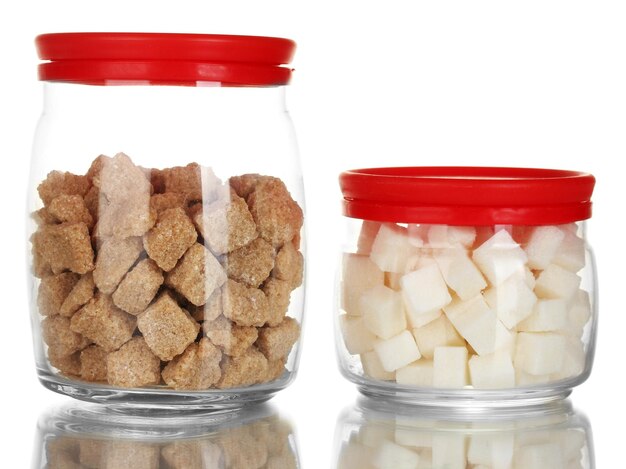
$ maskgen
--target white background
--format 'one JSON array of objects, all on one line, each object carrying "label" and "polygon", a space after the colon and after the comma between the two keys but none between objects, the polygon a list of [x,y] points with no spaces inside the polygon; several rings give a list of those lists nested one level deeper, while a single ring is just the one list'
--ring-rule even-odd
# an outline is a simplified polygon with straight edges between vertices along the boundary
[{"label": "white background", "polygon": [[556,167],[590,171],[598,180],[588,238],[595,247],[599,267],[601,324],[596,365],[590,380],[573,393],[573,403],[591,418],[599,467],[623,467],[626,311],[624,307],[626,248],[626,179],[623,162],[626,151],[626,8],[621,1],[392,1],[319,0],[315,1],[128,1],[87,2],[26,0],[0,3],[0,126],[1,175],[2,325],[0,340],[3,384],[0,388],[2,467],[29,467],[37,418],[48,405],[67,400],[44,390],[35,380],[25,288],[24,235],[25,192],[32,134],[41,106],[40,86],[36,81],[34,35],[46,32],[107,30],[257,34],[295,38],[299,46],[294,64],[296,71],[288,99],[299,137],[307,195],[309,247],[307,323],[299,377],[294,385],[274,400],[278,407],[294,419],[303,468],[331,467],[333,430],[340,410],[355,401],[357,390],[340,377],[335,363],[331,322],[334,264],[341,233],[337,176],[342,169],[365,166],[454,164]]}]

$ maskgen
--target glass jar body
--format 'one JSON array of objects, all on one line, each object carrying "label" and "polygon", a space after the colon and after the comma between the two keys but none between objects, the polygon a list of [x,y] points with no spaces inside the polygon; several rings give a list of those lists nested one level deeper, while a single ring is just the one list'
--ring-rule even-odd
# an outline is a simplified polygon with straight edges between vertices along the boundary
[{"label": "glass jar body", "polygon": [[386,223],[346,218],[347,240],[343,247],[338,284],[336,324],[337,349],[342,373],[365,394],[387,396],[410,402],[458,405],[488,402],[492,405],[520,405],[563,397],[589,376],[594,356],[597,319],[595,266],[592,253],[586,242],[584,222],[561,225],[527,226],[510,225],[474,226]]},{"label": "glass jar body", "polygon": [[88,400],[151,405],[225,406],[266,399],[289,384],[297,369],[299,336],[304,304],[303,269],[304,252],[303,225],[304,194],[294,132],[284,101],[285,87],[221,87],[214,83],[200,83],[196,86],[149,86],[137,82],[108,86],[44,83],[45,107],[36,131],[28,195],[28,221],[31,310],[37,367],[41,381],[48,388]]}]

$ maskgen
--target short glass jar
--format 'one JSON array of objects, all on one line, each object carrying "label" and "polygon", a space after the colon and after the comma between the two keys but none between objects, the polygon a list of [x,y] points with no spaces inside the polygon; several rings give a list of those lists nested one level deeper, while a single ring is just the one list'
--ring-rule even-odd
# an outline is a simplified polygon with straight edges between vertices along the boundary
[{"label": "short glass jar", "polygon": [[246,402],[264,400],[290,383],[296,372],[304,298],[303,185],[293,126],[285,105],[285,90],[291,76],[290,62],[296,45],[291,40],[265,37],[179,34],[108,33],[47,34],[37,38],[40,78],[44,83],[45,106],[36,131],[29,189],[28,221],[31,309],[38,374],[45,387],[82,399],[136,405],[238,406]]},{"label": "short glass jar", "polygon": [[344,172],[340,177],[348,236],[343,248],[336,315],[337,347],[341,371],[365,394],[391,397],[409,402],[460,405],[481,401],[499,405],[525,405],[563,397],[589,376],[594,355],[597,319],[596,277],[593,256],[585,238],[585,220],[591,216],[591,196],[595,180],[590,174],[559,170],[502,168],[420,167],[367,169]]}]

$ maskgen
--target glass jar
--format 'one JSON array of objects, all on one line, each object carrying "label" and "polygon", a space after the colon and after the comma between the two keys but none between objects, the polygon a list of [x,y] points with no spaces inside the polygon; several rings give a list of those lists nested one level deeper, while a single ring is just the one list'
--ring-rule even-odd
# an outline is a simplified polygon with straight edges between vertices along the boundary
[{"label": "glass jar", "polygon": [[388,402],[376,402],[371,399],[362,399],[354,406],[344,411],[338,420],[335,439],[335,469],[387,468],[445,469],[486,468],[563,469],[568,468],[594,469],[595,461],[591,427],[586,417],[573,409],[568,400],[530,408],[491,409],[478,412],[467,412],[463,409],[405,406]]},{"label": "glass jar", "polygon": [[36,40],[40,58],[39,75],[44,84],[44,110],[37,128],[29,184],[28,217],[31,312],[38,375],[46,388],[82,399],[136,405],[234,406],[267,399],[293,381],[297,367],[304,302],[303,185],[294,131],[285,103],[285,90],[292,74],[288,65],[296,47],[292,40],[264,37],[176,34],[103,33],[74,33],[41,35]]},{"label": "glass jar", "polygon": [[585,220],[591,216],[591,195],[595,181],[592,175],[570,171],[537,169],[442,167],[366,169],[344,172],[341,177],[347,238],[343,248],[336,319],[336,340],[341,372],[367,395],[385,396],[412,402],[460,405],[486,401],[494,405],[521,405],[564,397],[589,376],[594,354],[597,322],[595,264],[586,239]]},{"label": "glass jar", "polygon": [[209,469],[228,467],[265,467],[285,469],[300,468],[293,426],[290,422],[271,406],[256,406],[229,412],[194,413],[173,415],[170,411],[162,415],[140,416],[112,411],[103,406],[93,407],[73,404],[45,412],[39,419],[32,464],[32,468],[84,468]]}]

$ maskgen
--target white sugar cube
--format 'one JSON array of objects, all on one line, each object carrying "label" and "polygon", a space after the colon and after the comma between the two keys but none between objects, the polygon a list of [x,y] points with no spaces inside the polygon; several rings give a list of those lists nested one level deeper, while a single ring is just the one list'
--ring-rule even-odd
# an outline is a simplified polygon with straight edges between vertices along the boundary
[{"label": "white sugar cube", "polygon": [[371,465],[373,449],[354,442],[343,443],[340,451],[339,460],[337,465],[337,469],[372,469],[375,467]]},{"label": "white sugar cube", "polygon": [[434,351],[437,346],[464,346],[465,342],[445,315],[440,315],[440,317],[421,327],[413,328],[413,334],[421,354],[425,358],[432,360],[434,356]]},{"label": "white sugar cube", "polygon": [[469,226],[459,226],[437,225],[432,225],[428,231],[428,244],[434,248],[446,248],[459,245],[469,249],[472,246],[476,237],[476,228]]},{"label": "white sugar cube", "polygon": [[542,300],[537,301],[531,315],[523,321],[518,324],[517,330],[529,332],[546,332],[559,330],[565,328],[567,319],[567,303],[561,299]]},{"label": "white sugar cube", "polygon": [[473,356],[469,361],[469,368],[471,383],[475,388],[486,389],[511,388],[515,386],[515,371],[509,353],[500,351],[490,355],[482,356]]},{"label": "white sugar cube", "polygon": [[473,253],[473,260],[492,285],[496,286],[502,283],[515,273],[523,271],[527,260],[526,254],[519,244],[515,242],[509,233],[505,230],[499,230],[490,238],[480,246]]},{"label": "white sugar cube", "polygon": [[497,469],[511,469],[515,450],[515,439],[514,434],[507,432],[492,434],[479,434],[481,433],[472,434],[468,447],[468,462],[474,465],[474,468],[482,466]]},{"label": "white sugar cube", "polygon": [[397,414],[395,418],[395,442],[401,445],[417,448],[421,448],[420,456],[424,455],[425,449],[430,449],[432,446],[432,435],[433,433],[430,429],[438,424],[436,420],[431,420],[421,419],[417,421],[411,420],[407,420],[406,417]]},{"label": "white sugar cube", "polygon": [[400,273],[386,272],[384,274],[384,285],[391,289],[395,291],[400,291],[401,289],[400,279],[404,274]]},{"label": "white sugar cube", "polygon": [[427,266],[432,265],[436,265],[436,262],[431,252],[421,249],[419,253],[412,256],[407,260],[405,268],[405,273],[409,273]]},{"label": "white sugar cube", "polygon": [[395,373],[386,371],[383,366],[375,350],[361,354],[360,357],[365,375],[373,379],[388,381],[393,381],[395,378]]},{"label": "white sugar cube", "polygon": [[453,432],[443,432],[433,434],[432,459],[432,468],[458,469],[466,469],[467,459],[467,443],[466,436]]},{"label": "white sugar cube", "polygon": [[356,254],[344,253],[343,258],[342,287],[342,309],[351,315],[357,316],[361,315],[359,301],[363,292],[372,288],[377,285],[382,285],[384,282],[384,273],[366,256]]},{"label": "white sugar cube", "polygon": [[531,386],[543,384],[550,382],[552,379],[550,374],[538,375],[533,375],[526,372],[516,367],[515,372],[515,378],[517,386]]},{"label": "white sugar cube", "polygon": [[467,371],[468,352],[465,347],[452,347],[444,346],[435,348],[433,366],[433,386],[440,388],[462,388],[468,384],[468,369]]},{"label": "white sugar cube", "polygon": [[552,442],[550,443],[545,443],[526,445],[519,448],[515,456],[515,468],[550,469],[554,469],[565,468],[562,447],[557,443]]},{"label": "white sugar cube", "polygon": [[374,454],[372,461],[374,467],[381,469],[417,469],[419,461],[419,455],[418,453],[390,441],[383,441]]},{"label": "white sugar cube", "polygon": [[349,353],[353,355],[359,354],[373,350],[376,337],[365,325],[364,320],[360,317],[354,317],[344,314],[339,317],[340,325],[345,345]]},{"label": "white sugar cube", "polygon": [[586,444],[586,432],[581,428],[569,428],[558,432],[557,436],[560,441],[565,459],[570,460],[580,460],[582,455],[581,452]]},{"label": "white sugar cube", "polygon": [[405,331],[390,339],[378,341],[374,346],[376,352],[384,369],[390,373],[409,364],[417,360],[421,357],[420,353],[413,336],[410,332],[405,330]]},{"label": "white sugar cube", "polygon": [[484,298],[488,305],[495,311],[498,318],[507,328],[512,329],[520,322],[532,314],[537,299],[535,295],[524,279],[520,276],[514,275],[498,286],[491,288],[484,293]]},{"label": "white sugar cube", "polygon": [[369,256],[373,244],[375,240],[382,223],[371,221],[364,220],[362,224],[357,244],[357,253]]},{"label": "white sugar cube", "polygon": [[411,323],[415,327],[414,319],[424,314],[439,310],[446,305],[452,300],[445,282],[437,266],[433,264],[424,267],[405,275],[401,279],[402,292],[407,314]]},{"label": "white sugar cube", "polygon": [[516,349],[514,360],[514,365],[527,373],[535,375],[543,375],[557,373],[562,369],[565,353],[565,340],[564,336],[558,334],[547,332],[521,332],[517,334]]},{"label": "white sugar cube", "polygon": [[552,261],[553,263],[573,272],[578,272],[586,265],[585,248],[585,241],[577,235],[575,231],[564,230],[564,238]]},{"label": "white sugar cube", "polygon": [[433,361],[429,360],[421,359],[396,371],[396,381],[398,384],[421,387],[433,387]]},{"label": "white sugar cube", "polygon": [[432,448],[424,448],[426,449],[421,449],[419,453],[420,455],[420,460],[417,469],[432,469],[433,467],[432,456]]},{"label": "white sugar cube", "polygon": [[549,299],[560,298],[568,301],[577,291],[581,282],[581,278],[577,275],[555,264],[551,264],[539,275],[536,282],[535,291],[536,295],[540,298],[545,298]]},{"label": "white sugar cube", "polygon": [[591,317],[591,310],[590,297],[588,292],[581,289],[574,295],[569,307],[567,315],[567,325],[566,329],[572,334],[578,337],[582,337],[584,328]]},{"label": "white sugar cube", "polygon": [[457,299],[443,309],[445,314],[458,332],[471,346],[479,355],[488,355],[498,350],[506,348],[510,345],[513,339],[512,335],[497,317],[495,312],[490,308],[481,295],[479,295],[468,301],[462,301]]},{"label": "white sugar cube", "polygon": [[544,270],[553,260],[566,234],[556,226],[538,226],[533,229],[528,238],[526,244],[525,249],[528,259],[528,264],[531,269],[538,270]]},{"label": "white sugar cube", "polygon": [[560,370],[550,377],[554,380],[558,380],[570,378],[578,376],[585,370],[586,356],[583,342],[576,337],[566,337],[566,342],[564,354],[563,364]]},{"label": "white sugar cube", "polygon": [[392,441],[394,437],[394,430],[388,425],[384,425],[379,421],[366,419],[359,429],[357,437],[358,442],[370,448],[377,448],[385,441]]},{"label": "white sugar cube", "polygon": [[444,249],[436,250],[433,255],[438,265],[440,271],[446,283],[461,299],[466,300],[478,295],[481,291],[487,287],[487,283],[479,270],[469,257],[465,249],[457,247],[451,247]]},{"label": "white sugar cube", "polygon": [[418,247],[422,247],[426,244],[429,225],[424,225],[408,224],[407,228],[407,232],[409,241],[413,246]]},{"label": "white sugar cube", "polygon": [[393,224],[386,223],[381,226],[371,249],[370,259],[383,271],[400,273],[405,272],[406,264],[407,260],[415,253],[417,248],[410,243],[406,228]]},{"label": "white sugar cube", "polygon": [[383,339],[388,339],[398,334],[407,328],[407,324],[401,294],[383,285],[378,285],[362,294],[360,301],[360,308],[364,322],[366,327],[377,336]]},{"label": "white sugar cube", "polygon": [[444,315],[442,310],[436,310],[431,312],[430,312],[419,315],[408,315],[408,318],[411,328],[419,328],[431,323]]},{"label": "white sugar cube", "polygon": [[477,248],[483,244],[492,237],[495,233],[493,226],[478,226],[474,229],[476,229],[476,236],[472,248]]}]

